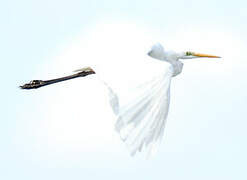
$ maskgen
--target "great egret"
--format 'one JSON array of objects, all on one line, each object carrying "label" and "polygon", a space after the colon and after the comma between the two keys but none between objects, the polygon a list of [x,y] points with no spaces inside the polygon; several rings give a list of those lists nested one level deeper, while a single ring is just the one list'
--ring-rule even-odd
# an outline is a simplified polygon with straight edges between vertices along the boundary
[{"label": "great egret", "polygon": [[[142,151],[144,145],[148,150],[149,154],[153,154],[157,149],[158,145],[162,139],[167,117],[168,113],[170,98],[170,85],[172,77],[176,76],[182,72],[183,64],[180,60],[206,57],[207,58],[221,58],[218,56],[189,52],[191,51],[183,52],[165,51],[161,44],[158,43],[153,45],[147,55],[152,58],[167,62],[169,64],[168,68],[164,68],[163,72],[158,74],[149,81],[141,85],[138,92],[135,97],[130,98],[127,102],[121,104],[121,100],[111,87],[103,81],[104,85],[107,87],[109,94],[109,102],[117,118],[115,126],[116,131],[119,132],[121,138],[126,144],[130,151],[131,155],[135,155],[136,151]],[[47,81],[35,80],[20,87],[23,89],[29,89],[38,88],[43,86],[78,77],[86,76],[95,73],[93,69],[89,67],[76,70],[80,72],[73,75]]]}]

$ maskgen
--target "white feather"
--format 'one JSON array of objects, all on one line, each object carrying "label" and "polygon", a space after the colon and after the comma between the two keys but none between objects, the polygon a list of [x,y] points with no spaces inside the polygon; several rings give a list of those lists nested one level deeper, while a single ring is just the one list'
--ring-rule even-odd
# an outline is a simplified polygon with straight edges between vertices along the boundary
[{"label": "white feather", "polygon": [[117,116],[117,121],[115,125],[116,132],[119,132],[121,139],[125,142],[127,146],[130,151],[131,155],[135,155],[136,151],[142,151],[143,147],[147,148],[149,152],[149,156],[155,153],[159,144],[162,139],[167,117],[169,107],[170,95],[170,83],[172,78],[173,72],[173,68],[170,64],[163,72],[150,79],[150,80],[138,86],[135,91],[129,92],[129,95],[134,98],[129,98],[129,101],[124,104],[119,104],[117,95],[115,94],[109,86],[107,86],[109,94],[111,107],[112,107],[114,112]]},{"label": "white feather", "polygon": [[[121,138],[125,143],[130,151],[131,155],[135,155],[137,151],[141,151],[144,149],[148,151],[148,155],[154,154],[157,150],[157,148],[161,141],[163,136],[169,108],[170,96],[170,88],[171,78],[182,72],[183,65],[179,60],[179,53],[165,51],[161,44],[157,43],[148,51],[148,55],[140,53],[136,53],[137,55],[130,58],[128,53],[121,54],[122,61],[118,61],[120,68],[113,68],[117,72],[110,74],[109,79],[110,81],[105,81],[111,85],[109,86],[106,84],[109,94],[110,104],[117,118],[115,126],[116,131],[119,133]],[[138,62],[139,66],[138,68],[129,65]],[[121,63],[126,63],[127,68],[119,64]],[[153,61],[153,58],[161,60],[162,61]],[[115,84],[119,84],[114,86],[114,80],[116,81]],[[124,54],[128,57],[123,58]],[[112,71],[110,68],[107,72]],[[113,91],[110,87],[111,87],[115,90]],[[130,60],[127,63],[126,60]],[[101,75],[106,75],[105,73]]]}]

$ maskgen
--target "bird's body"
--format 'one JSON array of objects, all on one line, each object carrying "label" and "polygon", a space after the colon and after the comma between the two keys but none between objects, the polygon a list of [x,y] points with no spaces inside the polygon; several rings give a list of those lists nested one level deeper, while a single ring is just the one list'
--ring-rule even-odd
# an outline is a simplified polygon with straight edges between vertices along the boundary
[{"label": "bird's body", "polygon": [[200,57],[212,57],[216,58],[219,56],[214,56],[203,54],[199,54],[191,52],[183,52],[165,51],[161,44],[157,43],[158,44],[153,45],[151,49],[147,55],[155,59],[167,62],[170,65],[165,67],[162,73],[157,74],[148,81],[143,83],[141,87],[133,98],[123,104],[119,103],[118,96],[109,88],[110,99],[110,103],[117,117],[117,121],[115,127],[118,132],[130,151],[131,155],[134,155],[137,151],[141,151],[145,147],[148,151],[148,155],[151,155],[155,153],[160,142],[163,136],[165,126],[169,108],[170,98],[170,86],[172,77],[176,76],[181,73],[183,68],[183,64],[179,59],[190,59]]},{"label": "bird's body", "polygon": [[159,44],[155,44],[148,53],[149,57],[150,55],[151,57],[159,60],[168,62],[172,66],[173,70],[173,76],[175,76],[181,73],[183,68],[183,63],[180,61],[178,60],[184,56],[184,53],[177,53],[173,51],[165,51],[161,44],[157,43]]}]

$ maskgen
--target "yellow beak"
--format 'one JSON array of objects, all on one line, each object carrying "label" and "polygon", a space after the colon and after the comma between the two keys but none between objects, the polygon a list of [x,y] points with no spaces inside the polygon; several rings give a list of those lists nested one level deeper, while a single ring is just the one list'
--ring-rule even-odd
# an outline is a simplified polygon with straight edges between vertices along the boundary
[{"label": "yellow beak", "polygon": [[219,56],[211,55],[207,54],[195,53],[191,54],[194,56],[201,57],[214,58],[222,58]]}]

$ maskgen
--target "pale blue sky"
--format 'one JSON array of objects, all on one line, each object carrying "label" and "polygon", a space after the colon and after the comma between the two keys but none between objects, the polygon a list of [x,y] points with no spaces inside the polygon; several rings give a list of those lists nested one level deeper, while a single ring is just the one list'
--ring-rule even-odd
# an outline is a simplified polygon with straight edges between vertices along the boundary
[{"label": "pale blue sky", "polygon": [[[228,1],[218,0],[200,1],[196,0],[150,1],[144,0],[132,1],[128,0],[122,1],[111,0],[103,1],[97,0],[85,1],[81,0],[59,1],[9,0],[0,3],[0,46],[2,50],[0,54],[1,64],[1,85],[0,157],[0,178],[5,180],[72,179],[166,179],[172,180],[191,179],[247,179],[246,171],[247,163],[247,120],[246,110],[247,104],[246,65],[247,33],[247,2],[243,0]],[[99,119],[94,109],[101,109],[105,102],[105,94],[89,87],[101,87],[93,77],[83,80],[76,80],[67,85],[73,89],[77,88],[77,83],[86,84],[88,89],[79,89],[72,92],[81,96],[63,96],[72,91],[64,89],[67,83],[35,91],[20,91],[17,86],[34,78],[42,79],[62,73],[64,69],[68,72],[77,65],[85,66],[90,60],[80,62],[75,54],[79,52],[72,47],[78,47],[77,38],[87,39],[86,34],[90,34],[91,30],[95,32],[101,31],[99,24],[110,23],[120,24],[133,23],[137,25],[140,31],[144,28],[156,32],[155,36],[161,37],[160,41],[167,47],[180,49],[197,50],[215,53],[223,58],[218,62],[187,61],[182,74],[173,80],[170,111],[164,139],[158,153],[153,159],[145,160],[142,155],[132,158],[113,129],[114,122],[110,113],[105,111],[105,119]],[[99,104],[86,104],[82,101],[87,97],[98,99]],[[64,113],[64,108],[77,105],[81,106]],[[80,103],[72,104],[81,97]],[[82,90],[93,93],[82,94]],[[80,112],[85,109],[89,112]],[[107,60],[102,58],[102,63]]]}]

